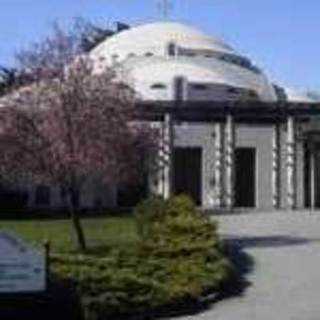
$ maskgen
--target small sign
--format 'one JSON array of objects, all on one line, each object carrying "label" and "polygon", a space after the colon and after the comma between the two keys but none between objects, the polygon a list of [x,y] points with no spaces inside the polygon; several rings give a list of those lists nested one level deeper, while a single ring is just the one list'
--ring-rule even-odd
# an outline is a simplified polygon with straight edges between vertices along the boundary
[{"label": "small sign", "polygon": [[34,249],[27,245],[18,237],[10,233],[4,232],[0,232],[0,293],[19,293],[40,292],[46,290],[46,261],[45,254]]}]

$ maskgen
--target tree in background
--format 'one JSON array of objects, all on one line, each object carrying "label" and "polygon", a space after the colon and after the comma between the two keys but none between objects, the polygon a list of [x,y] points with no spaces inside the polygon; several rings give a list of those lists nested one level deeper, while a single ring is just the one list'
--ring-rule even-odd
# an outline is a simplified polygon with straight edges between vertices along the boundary
[{"label": "tree in background", "polygon": [[115,34],[116,31],[110,29],[100,25],[89,22],[87,22],[80,18],[79,17],[76,21],[74,28],[74,33],[78,35],[80,48],[85,52],[89,52],[99,44],[109,37]]},{"label": "tree in background", "polygon": [[6,94],[10,91],[27,83],[29,83],[29,80],[24,73],[20,72],[19,70],[15,68],[11,68],[0,66],[0,96],[2,96]]},{"label": "tree in background", "polygon": [[[27,49],[22,50],[15,56],[18,63],[16,67],[10,67],[0,66],[0,96],[4,95],[10,91],[17,89],[17,88],[30,83],[34,81],[34,77],[36,73],[36,69],[42,70],[44,65],[51,70],[53,66],[55,70],[58,64],[64,63],[60,67],[72,60],[75,55],[88,53],[107,38],[125,29],[130,27],[123,23],[117,22],[117,29],[113,30],[100,24],[89,22],[81,18],[77,18],[71,28],[67,33],[63,30],[55,23],[53,26],[54,31],[52,35],[46,38],[46,40],[32,45]],[[61,37],[65,40],[57,45],[57,36]]]},{"label": "tree in background", "polygon": [[0,96],[4,94],[7,87],[12,86],[15,81],[15,73],[16,73],[14,69],[7,68],[2,66],[0,66]]},{"label": "tree in background", "polygon": [[117,79],[113,70],[106,69],[98,74],[94,72],[93,63],[79,49],[77,41],[73,37],[56,27],[53,35],[38,45],[34,46],[32,50],[22,52],[19,57],[23,69],[31,81],[29,85],[25,85],[5,96],[2,103],[5,107],[0,111],[0,147],[2,151],[0,157],[0,166],[2,173],[18,176],[27,173],[34,179],[56,183],[64,187],[67,194],[69,214],[72,220],[79,248],[84,251],[86,247],[85,236],[79,219],[77,197],[89,175],[98,174],[108,183],[115,185],[139,178],[138,166],[144,153],[155,147],[156,135],[149,127],[135,121],[139,115],[135,105],[135,96],[131,89]]},{"label": "tree in background", "polygon": [[310,90],[306,92],[306,94],[309,98],[314,100],[318,102],[320,101],[320,91],[312,90]]}]

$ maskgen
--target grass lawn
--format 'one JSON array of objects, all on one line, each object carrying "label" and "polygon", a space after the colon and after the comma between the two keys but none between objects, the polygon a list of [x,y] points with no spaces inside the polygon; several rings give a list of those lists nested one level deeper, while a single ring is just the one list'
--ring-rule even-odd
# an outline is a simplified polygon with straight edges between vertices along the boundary
[{"label": "grass lawn", "polygon": [[[202,299],[208,295],[220,293],[224,285],[235,277],[234,269],[222,252],[215,226],[201,216],[188,198],[181,196],[171,199],[168,203],[157,199],[146,207],[149,213],[154,212],[154,208],[163,208],[162,215],[152,221],[147,243],[139,240],[135,218],[128,215],[81,219],[87,241],[88,252],[79,254],[72,239],[72,224],[70,220],[40,220],[42,219],[0,221],[0,230],[12,231],[31,243],[40,246],[46,239],[51,242],[52,253],[50,266],[52,271],[52,290],[60,290],[62,294],[53,291],[52,297],[57,297],[59,301],[52,303],[54,310],[64,310],[74,302],[74,311],[78,305],[69,289],[75,289],[81,294],[80,301],[83,308],[78,312],[84,312],[91,319],[117,319],[130,315],[169,315],[193,311],[202,307]],[[68,287],[71,279],[73,288]],[[63,292],[69,297],[65,299]]]},{"label": "grass lawn", "polygon": [[[4,230],[13,232],[17,234],[22,238],[36,245],[41,245],[45,240],[49,240],[51,244],[51,250],[54,252],[64,252],[73,251],[75,247],[72,238],[72,226],[70,220],[25,220],[3,221],[0,220],[0,231]],[[126,217],[87,218],[81,220],[84,228],[87,241],[90,248],[96,247],[102,244],[114,247],[125,247],[135,243],[137,237],[134,219],[126,216]]]}]

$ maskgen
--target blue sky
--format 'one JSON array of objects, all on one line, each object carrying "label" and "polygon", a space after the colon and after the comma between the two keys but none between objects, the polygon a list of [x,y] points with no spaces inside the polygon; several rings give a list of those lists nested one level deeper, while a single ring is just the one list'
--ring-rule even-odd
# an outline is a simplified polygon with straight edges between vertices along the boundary
[{"label": "blue sky", "polygon": [[[264,69],[271,79],[283,85],[299,88],[320,90],[320,0],[315,0],[172,0],[173,6],[170,19],[191,24],[210,34],[222,37],[230,44],[244,54],[249,56],[255,62]],[[13,65],[15,52],[47,34],[54,20],[64,25],[71,24],[75,17],[83,17],[94,22],[111,24],[117,20],[134,24],[155,21],[160,17],[156,4],[158,0],[0,0],[0,65]]]}]

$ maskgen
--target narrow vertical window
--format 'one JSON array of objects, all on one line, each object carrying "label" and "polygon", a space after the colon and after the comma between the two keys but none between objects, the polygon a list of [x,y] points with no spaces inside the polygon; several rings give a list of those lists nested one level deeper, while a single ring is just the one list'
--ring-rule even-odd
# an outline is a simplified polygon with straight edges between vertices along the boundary
[{"label": "narrow vertical window", "polygon": [[169,56],[171,57],[176,56],[176,47],[175,43],[169,43],[168,48],[168,56]]},{"label": "narrow vertical window", "polygon": [[183,101],[184,99],[184,78],[182,77],[176,77],[174,83],[174,100],[177,101]]}]

